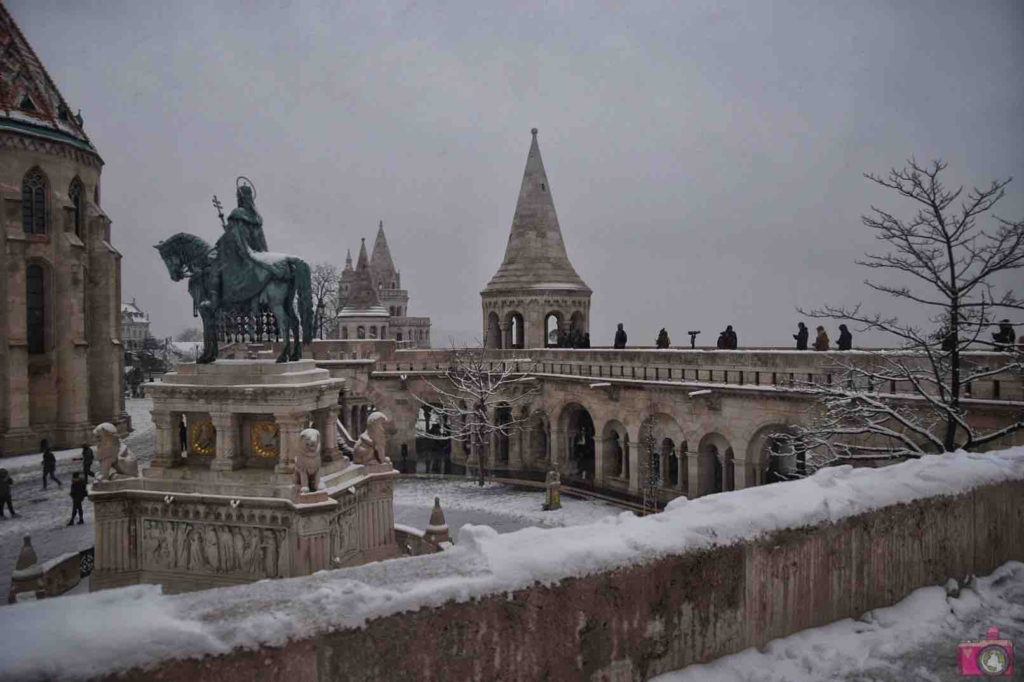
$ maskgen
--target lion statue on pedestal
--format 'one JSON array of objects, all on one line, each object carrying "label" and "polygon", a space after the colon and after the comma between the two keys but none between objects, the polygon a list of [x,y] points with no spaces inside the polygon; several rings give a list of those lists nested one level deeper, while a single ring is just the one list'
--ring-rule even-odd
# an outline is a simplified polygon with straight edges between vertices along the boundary
[{"label": "lion statue on pedestal", "polygon": [[366,429],[359,437],[354,447],[353,457],[355,464],[371,464],[375,463],[390,464],[390,460],[386,455],[386,431],[390,420],[384,413],[376,411],[367,416]]},{"label": "lion statue on pedestal", "polygon": [[112,480],[118,476],[129,477],[139,477],[138,461],[127,446],[121,440],[116,427],[107,421],[93,428],[93,434],[98,441],[97,456],[100,462],[100,473],[97,480]]},{"label": "lion statue on pedestal", "polygon": [[311,493],[316,491],[318,487],[318,474],[321,467],[321,437],[318,431],[311,428],[306,428],[299,435],[302,446],[295,460],[295,477],[301,491],[305,488]]}]

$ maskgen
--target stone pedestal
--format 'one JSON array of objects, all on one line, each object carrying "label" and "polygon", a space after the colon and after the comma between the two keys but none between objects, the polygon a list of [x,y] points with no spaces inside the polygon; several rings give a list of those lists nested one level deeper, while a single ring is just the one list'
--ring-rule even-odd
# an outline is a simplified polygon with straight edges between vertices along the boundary
[{"label": "stone pedestal", "polygon": [[[263,360],[221,360],[208,365],[185,365],[145,389],[152,398],[157,450],[151,466],[137,478],[122,478],[94,483],[90,494],[96,510],[96,560],[91,582],[92,590],[138,583],[159,583],[170,593],[281,577],[291,577],[398,556],[393,527],[391,478],[398,475],[389,465],[356,465],[338,454],[335,431],[338,396],[345,380],[334,379],[311,360],[280,364]],[[301,447],[299,433],[310,425],[320,430],[325,442],[317,492],[301,492],[296,484],[294,460]],[[183,414],[188,428],[188,458],[180,457],[178,427]]]}]

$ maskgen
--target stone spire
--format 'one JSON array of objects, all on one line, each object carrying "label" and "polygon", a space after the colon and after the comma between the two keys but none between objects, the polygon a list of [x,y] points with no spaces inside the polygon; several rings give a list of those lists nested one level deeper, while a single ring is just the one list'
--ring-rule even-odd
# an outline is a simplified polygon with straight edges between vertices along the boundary
[{"label": "stone spire", "polygon": [[436,544],[450,541],[449,530],[448,526],[439,502],[439,497],[435,497],[435,501],[424,536],[426,540]]},{"label": "stone spire", "polygon": [[370,266],[374,276],[378,281],[383,282],[384,288],[398,288],[398,272],[394,264],[383,228],[383,223],[381,219],[370,259]]},{"label": "stone spire", "polygon": [[351,249],[347,249],[347,253],[345,262],[345,266],[344,271],[349,272],[353,270],[351,253]]},{"label": "stone spire", "polygon": [[371,274],[364,238],[361,243],[357,263],[345,304],[339,315],[343,317],[350,316],[388,316],[387,311],[381,306],[376,287],[371,278]]},{"label": "stone spire", "polygon": [[34,51],[5,7],[0,2],[0,129],[7,128],[49,139],[67,142],[96,154],[95,150],[83,128],[81,117],[71,110]]},{"label": "stone spire", "polygon": [[488,292],[529,289],[567,290],[585,292],[592,291],[581,279],[568,259],[549,184],[542,161],[537,138],[537,129],[534,128],[519,195],[503,262],[484,290]]}]

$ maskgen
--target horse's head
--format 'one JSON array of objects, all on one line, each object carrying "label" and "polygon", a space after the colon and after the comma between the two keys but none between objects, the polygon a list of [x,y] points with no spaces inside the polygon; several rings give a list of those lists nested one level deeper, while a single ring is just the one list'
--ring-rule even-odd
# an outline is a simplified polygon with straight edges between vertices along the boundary
[{"label": "horse's head", "polygon": [[209,254],[211,247],[203,239],[187,233],[178,233],[154,246],[158,251],[163,259],[168,270],[170,277],[173,281],[180,281],[202,267]]},{"label": "horse's head", "polygon": [[167,241],[162,241],[153,247],[160,253],[172,281],[180,281],[184,276],[184,265],[178,252],[172,245]]}]

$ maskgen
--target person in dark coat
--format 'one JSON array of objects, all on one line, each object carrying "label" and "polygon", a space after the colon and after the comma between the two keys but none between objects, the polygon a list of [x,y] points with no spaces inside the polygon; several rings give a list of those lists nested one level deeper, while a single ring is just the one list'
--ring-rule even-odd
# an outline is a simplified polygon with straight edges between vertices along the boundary
[{"label": "person in dark coat", "polygon": [[845,324],[840,324],[839,326],[840,334],[837,341],[837,346],[839,350],[851,350],[852,346],[852,335]]},{"label": "person in dark coat", "polygon": [[91,471],[91,467],[94,460],[94,454],[88,444],[82,444],[83,476],[87,482],[90,476],[95,477],[95,473]]},{"label": "person in dark coat", "polygon": [[627,335],[623,327],[623,323],[618,323],[614,339],[614,349],[623,349],[626,347],[627,339]]},{"label": "person in dark coat", "polygon": [[792,336],[796,341],[796,350],[807,350],[809,332],[806,326],[803,322],[798,322],[798,333]]},{"label": "person in dark coat", "polygon": [[583,336],[582,348],[587,349],[591,348],[590,347],[590,337],[589,333],[584,333]]},{"label": "person in dark coat", "polygon": [[659,333],[656,340],[656,347],[659,349],[665,349],[669,348],[670,344],[670,339],[667,332],[665,328],[662,328]]},{"label": "person in dark coat", "polygon": [[728,325],[724,333],[726,337],[726,348],[734,350],[738,348],[738,338],[736,333],[731,325]]},{"label": "person in dark coat", "polygon": [[825,351],[829,350],[829,339],[825,330],[824,327],[819,325],[816,330],[817,334],[814,344],[814,350],[819,351]]},{"label": "person in dark coat", "polygon": [[79,519],[79,525],[84,524],[84,515],[82,505],[83,500],[88,496],[86,480],[82,478],[79,472],[75,472],[71,483],[70,496],[73,502],[72,514],[67,526],[73,525],[76,513]]},{"label": "person in dark coat", "polygon": [[55,476],[56,466],[56,459],[54,454],[51,449],[47,440],[43,439],[40,444],[43,454],[43,458],[42,462],[43,466],[43,477],[42,482],[44,491],[47,488],[48,478],[52,479],[60,488],[62,485],[61,481]]},{"label": "person in dark coat", "polygon": [[20,516],[14,511],[12,503],[12,490],[13,480],[6,469],[0,468],[0,518],[4,518],[4,510],[3,510],[5,503],[13,518]]},{"label": "person in dark coat", "polygon": [[1004,319],[999,322],[999,331],[992,334],[993,341],[995,342],[995,351],[1013,351],[1016,336],[1013,326],[1008,319]]},{"label": "person in dark coat", "polygon": [[722,331],[719,336],[716,342],[716,348],[721,349],[728,349],[729,345],[729,341],[728,336],[726,331]]}]

